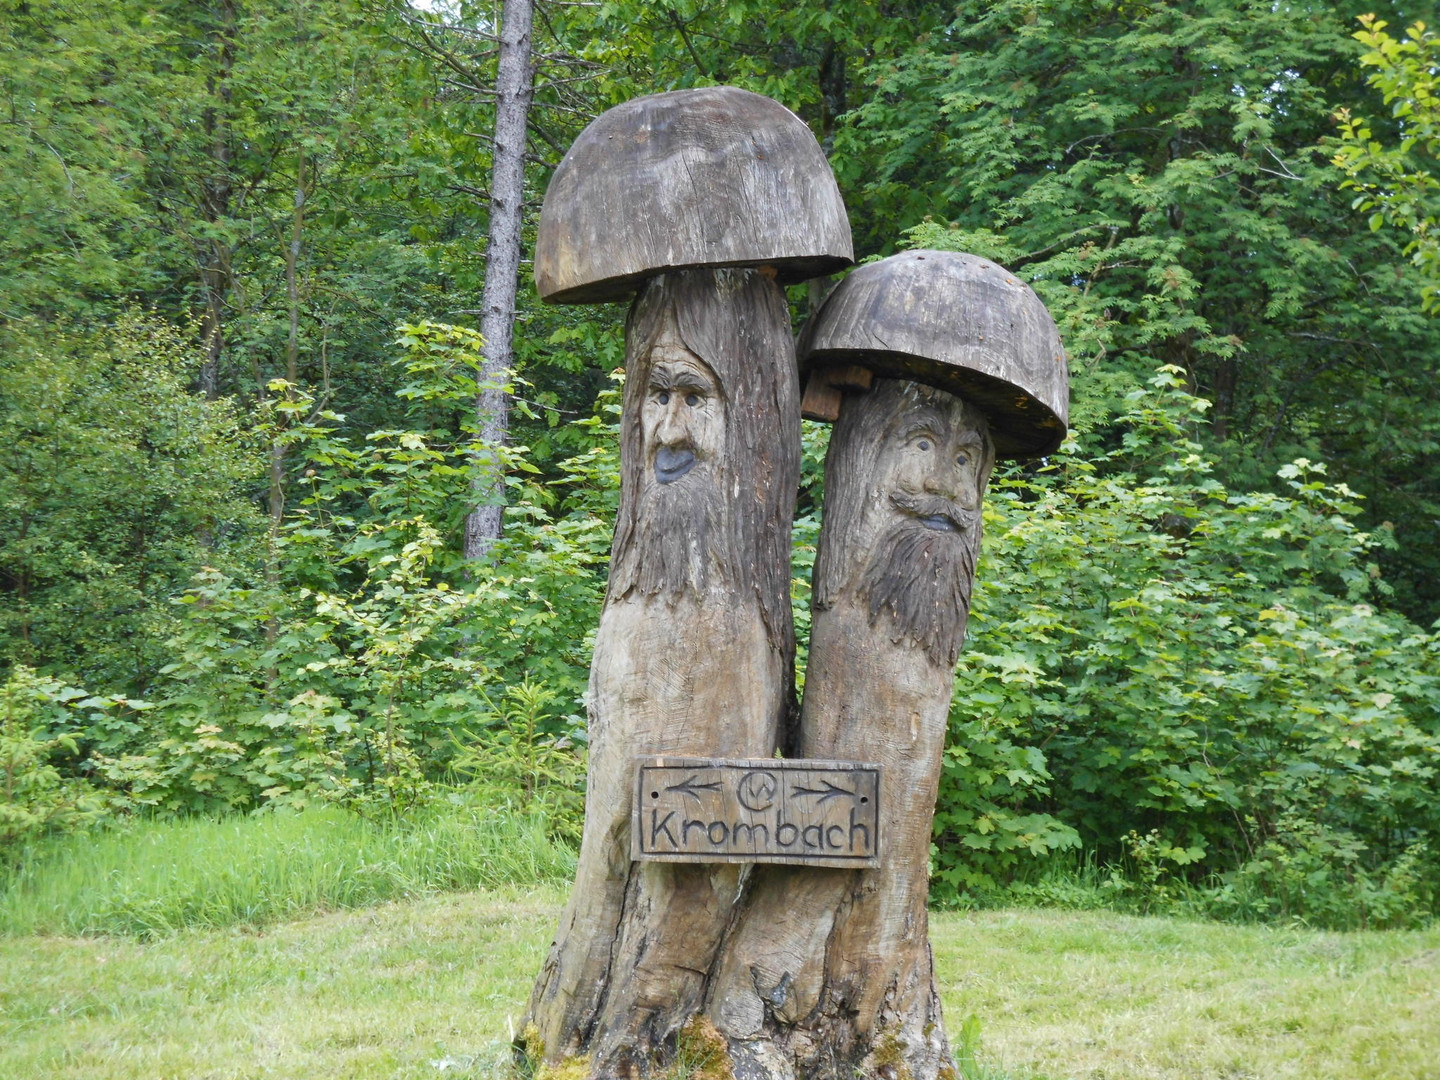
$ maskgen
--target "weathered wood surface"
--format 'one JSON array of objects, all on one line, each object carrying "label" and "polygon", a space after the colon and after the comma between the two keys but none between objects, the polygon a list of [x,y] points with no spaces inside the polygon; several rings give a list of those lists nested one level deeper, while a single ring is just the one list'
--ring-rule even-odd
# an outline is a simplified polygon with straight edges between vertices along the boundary
[{"label": "weathered wood surface", "polygon": [[701,266],[772,266],[782,285],[837,271],[853,262],[853,246],[846,212],[827,160],[806,124],[774,100],[733,87],[709,87],[638,98],[603,113],[578,137],[551,178],[541,213],[535,255],[535,276],[541,298],[556,303],[613,301],[627,298],[644,279],[658,272]]},{"label": "weathered wood surface", "polygon": [[814,579],[813,624],[798,756],[874,761],[884,770],[879,823],[885,839],[877,869],[857,871],[756,868],[746,902],[724,947],[707,999],[707,1014],[727,1038],[736,1080],[902,1076],[930,1080],[953,1068],[943,1027],[927,931],[929,839],[957,655],[963,638],[980,535],[980,504],[995,454],[978,410],[950,394],[910,382],[880,378],[871,392],[847,397],[827,455],[825,515]]},{"label": "weathered wood surface", "polygon": [[637,860],[762,863],[852,868],[878,865],[881,776],[878,766],[857,762],[776,759],[656,758],[637,763],[631,855]]},{"label": "weathered wood surface", "polygon": [[802,418],[832,423],[838,418],[844,391],[865,391],[872,385],[873,373],[869,368],[857,365],[835,365],[815,368],[809,371],[804,383],[801,405]]},{"label": "weathered wood surface", "polygon": [[801,404],[801,418],[829,423],[833,423],[839,416],[843,399],[842,390],[824,378],[824,370],[810,372],[805,384]]},{"label": "weathered wood surface", "polygon": [[1032,289],[1002,267],[979,256],[917,249],[857,268],[834,290],[801,335],[798,350],[803,373],[816,380],[828,367],[862,365],[879,375],[921,381],[961,396],[986,412],[1000,457],[1023,457],[1050,453],[1064,440],[1068,418],[1068,366],[1054,321]]},{"label": "weathered wood surface", "polygon": [[591,1076],[608,1077],[648,1071],[649,1061],[701,1007],[708,975],[740,889],[743,866],[633,863],[630,857],[635,760],[646,755],[769,758],[793,696],[794,643],[789,594],[790,527],[799,473],[798,386],[784,293],[758,270],[693,270],[656,279],[640,294],[627,322],[627,373],[621,432],[622,484],[609,590],[596,641],[590,680],[590,757],[584,838],[571,899],[531,998],[530,1013],[543,1055],[551,1061],[589,1053]]}]

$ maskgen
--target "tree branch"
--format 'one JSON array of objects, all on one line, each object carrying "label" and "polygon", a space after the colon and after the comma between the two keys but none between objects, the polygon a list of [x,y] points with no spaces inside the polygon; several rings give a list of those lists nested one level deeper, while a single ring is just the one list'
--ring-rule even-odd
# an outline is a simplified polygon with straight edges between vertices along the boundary
[{"label": "tree branch", "polygon": [[563,158],[566,150],[557,140],[536,123],[532,118],[527,124],[527,130],[538,138]]},{"label": "tree branch", "polygon": [[676,30],[680,35],[691,57],[697,68],[704,77],[711,78],[710,73],[699,57],[688,34],[686,27],[676,12],[672,9],[666,9],[666,13]]}]

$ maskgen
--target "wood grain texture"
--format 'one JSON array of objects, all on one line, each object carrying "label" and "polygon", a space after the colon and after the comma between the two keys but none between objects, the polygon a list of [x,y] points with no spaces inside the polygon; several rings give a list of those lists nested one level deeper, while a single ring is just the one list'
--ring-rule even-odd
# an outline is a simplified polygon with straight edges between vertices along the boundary
[{"label": "wood grain texture", "polygon": [[647,755],[767,758],[774,752],[782,720],[792,708],[794,644],[789,601],[789,534],[799,473],[798,388],[785,298],[776,283],[757,271],[697,270],[661,276],[645,286],[627,321],[627,370],[621,440],[621,502],[612,554],[612,577],[594,649],[589,698],[590,757],[584,837],[572,896],[531,998],[530,1012],[548,1061],[590,1053],[592,1076],[607,1077],[648,1070],[650,1060],[700,1008],[713,960],[743,880],[744,866],[631,863],[630,837],[635,759]]},{"label": "wood grain texture", "polygon": [[[879,379],[871,393],[847,396],[827,457],[825,515],[815,573],[812,633],[798,756],[875,761],[883,770],[880,829],[885,837],[877,870],[800,872],[780,867],[760,867],[724,947],[707,998],[707,1014],[728,1040],[736,1080],[893,1075],[932,1080],[953,1066],[944,1032],[927,931],[928,865],[930,834],[957,654],[963,635],[980,533],[979,505],[994,459],[980,411],[948,393],[910,382]],[[892,542],[907,533],[937,540],[929,549]],[[928,563],[916,574],[895,563],[910,557]]]},{"label": "wood grain texture", "polygon": [[833,423],[839,416],[843,392],[868,390],[872,384],[874,373],[868,368],[857,365],[837,365],[810,369],[805,380],[801,403],[801,418]]},{"label": "wood grain texture", "polygon": [[805,381],[801,404],[801,414],[803,419],[832,423],[838,419],[842,403],[842,391],[825,379],[823,370],[812,370]]},{"label": "wood grain texture", "polygon": [[862,365],[880,375],[923,382],[962,396],[985,413],[1000,457],[1026,457],[1050,453],[1064,440],[1068,418],[1068,365],[1055,323],[1034,291],[1002,267],[979,256],[917,249],[857,268],[836,288],[803,330],[798,347],[802,376],[834,366]]},{"label": "wood grain texture", "polygon": [[661,272],[694,267],[772,266],[782,285],[834,272],[854,261],[848,218],[829,164],[809,128],[794,114],[769,98],[733,87],[711,87],[640,97],[601,114],[576,140],[553,175],[543,203],[536,244],[535,277],[541,298],[556,303],[617,301],[628,297],[646,277]]}]

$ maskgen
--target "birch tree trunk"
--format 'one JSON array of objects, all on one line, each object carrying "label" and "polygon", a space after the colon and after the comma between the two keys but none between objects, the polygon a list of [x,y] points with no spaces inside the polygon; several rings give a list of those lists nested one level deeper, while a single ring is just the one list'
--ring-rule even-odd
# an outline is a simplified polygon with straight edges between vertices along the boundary
[{"label": "birch tree trunk", "polygon": [[198,376],[199,390],[211,401],[219,396],[220,364],[224,349],[224,322],[227,298],[231,282],[231,247],[217,227],[229,215],[232,190],[230,133],[231,77],[235,56],[235,30],[237,15],[235,0],[222,0],[213,11],[217,26],[212,38],[216,67],[208,82],[208,89],[213,99],[203,111],[200,122],[210,138],[210,150],[213,172],[201,181],[200,211],[203,218],[212,228],[211,235],[197,246],[205,308],[200,325],[204,356]]},{"label": "birch tree trunk", "polygon": [[[533,0],[505,0],[502,13],[496,93],[496,113],[490,190],[491,200],[484,283],[482,289],[480,331],[484,339],[484,364],[476,406],[480,438],[487,447],[503,445],[508,435],[509,397],[502,384],[513,365],[513,326],[521,249],[527,120],[533,93],[533,70],[531,59]],[[472,488],[475,506],[466,519],[465,555],[468,560],[481,557],[500,536],[503,511],[503,480],[498,456],[489,453]]]},{"label": "birch tree trunk", "polygon": [[789,601],[789,537],[799,473],[798,389],[785,295],[769,276],[754,270],[688,270],[663,275],[642,288],[626,326],[627,370],[622,425],[622,492],[612,555],[611,582],[594,650],[590,687],[590,758],[584,838],[572,896],[531,998],[527,1048],[552,1062],[589,1054],[589,1076],[644,1075],[703,1004],[713,962],[743,881],[742,866],[631,862],[630,833],[635,760],[640,755],[769,757],[793,695],[794,644]]},{"label": "birch tree trunk", "polygon": [[870,1076],[924,1080],[954,1074],[936,991],[927,922],[929,841],[956,659],[963,638],[980,535],[980,502],[994,458],[984,419],[955,396],[910,382],[882,378],[868,394],[848,397],[831,441],[826,464],[826,505],[814,581],[814,613],[798,757],[872,762],[881,765],[880,867],[855,871],[759,866],[708,993],[707,1013],[728,1042],[736,1080]]}]

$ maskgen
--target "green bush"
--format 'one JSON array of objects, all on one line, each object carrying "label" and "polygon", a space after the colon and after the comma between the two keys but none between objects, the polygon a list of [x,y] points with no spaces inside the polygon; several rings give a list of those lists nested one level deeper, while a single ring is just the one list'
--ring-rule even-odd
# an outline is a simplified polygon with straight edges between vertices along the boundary
[{"label": "green bush", "polygon": [[475,727],[461,731],[452,765],[455,772],[468,778],[480,797],[500,805],[511,800],[522,814],[542,814],[562,840],[579,848],[583,828],[585,760],[576,743],[577,731],[555,723],[555,717],[548,711],[559,695],[527,680],[506,690],[504,698],[476,720]]},{"label": "green bush", "polygon": [[72,724],[77,708],[95,707],[104,710],[118,704],[90,698],[84,691],[42,676],[18,664],[0,690],[0,866],[12,860],[18,847],[51,833],[69,831],[95,820],[102,813],[103,802],[87,782],[62,769],[57,761],[77,755],[77,743]]},{"label": "green bush", "polygon": [[262,468],[256,446],[230,400],[209,400],[191,390],[188,380],[201,363],[199,348],[184,330],[133,312],[102,328],[84,330],[30,320],[0,320],[0,665],[23,664],[88,686],[144,696],[166,658],[166,642],[177,622],[170,601],[201,565],[233,566],[249,557],[258,519],[244,489]]},{"label": "green bush", "polygon": [[1299,916],[1329,925],[1397,924],[1425,916],[1439,884],[1440,801],[1434,795],[1440,752],[1440,641],[1374,603],[1379,582],[1369,554],[1383,540],[1357,531],[1355,493],[1324,481],[1323,466],[1301,460],[1281,470],[1288,494],[1229,491],[1213,478],[1209,461],[1189,434],[1205,405],[1182,390],[1180,371],[1163,368],[1149,391],[1133,394],[1123,445],[1085,458],[1073,446],[1033,473],[1013,472],[992,485],[969,644],[960,664],[936,830],[937,895],[953,901],[961,890],[1010,881],[1024,862],[1081,843],[1105,862],[1150,867],[1151,882],[1215,889],[1213,909]]},{"label": "green bush", "polygon": [[[1440,888],[1440,802],[1433,793],[1440,754],[1440,640],[1390,612],[1371,556],[1389,537],[1356,529],[1357,497],[1304,459],[1281,470],[1281,493],[1229,491],[1194,438],[1205,409],[1169,367],[1130,399],[1113,444],[1089,450],[1073,442],[1039,466],[1000,474],[992,485],[969,640],[957,677],[935,824],[934,896],[947,903],[1012,887],[1054,892],[1055,869],[1082,855],[1102,878],[1081,891],[1141,910],[1177,904],[1229,918],[1301,918],[1331,926],[1404,924],[1426,917]],[[167,658],[146,701],[84,694],[21,672],[33,717],[6,721],[7,796],[10,842],[85,819],[103,805],[182,814],[340,803],[375,821],[435,803],[460,776],[488,803],[542,815],[555,836],[574,841],[581,825],[586,671],[603,592],[617,482],[614,391],[561,441],[580,450],[543,483],[522,446],[481,452],[468,419],[479,361],[478,337],[457,327],[402,327],[402,390],[416,427],[375,432],[357,444],[301,388],[275,383],[263,435],[282,449],[302,492],[252,560],[202,569],[175,605]],[[481,564],[465,565],[457,553],[463,510],[479,474],[499,460],[510,488],[506,537]],[[809,426],[796,539],[794,600],[803,607],[818,518],[824,430]],[[803,665],[807,621],[797,617]]]},{"label": "green bush", "polygon": [[[426,324],[402,328],[402,396],[425,428],[373,432],[358,446],[338,435],[340,420],[298,387],[274,382],[265,436],[284,449],[305,494],[272,528],[266,558],[243,572],[204,568],[179,598],[168,664],[159,672],[152,708],[138,725],[91,724],[79,730],[88,768],[130,804],[168,812],[207,812],[332,801],[371,816],[426,803],[452,769],[462,731],[484,732],[509,686],[545,695],[546,713],[537,736],[551,745],[583,743],[583,704],[590,636],[599,615],[617,470],[608,410],[617,408],[613,392],[602,397],[600,415],[575,427],[589,447],[560,466],[560,479],[541,485],[521,446],[482,454],[469,418],[480,360],[478,335],[461,328]],[[458,553],[458,539],[475,478],[499,459],[512,492],[505,539],[485,562],[466,566]],[[572,829],[568,802],[548,806],[561,832]],[[530,791],[522,785],[513,790],[518,805],[530,806]]]}]

